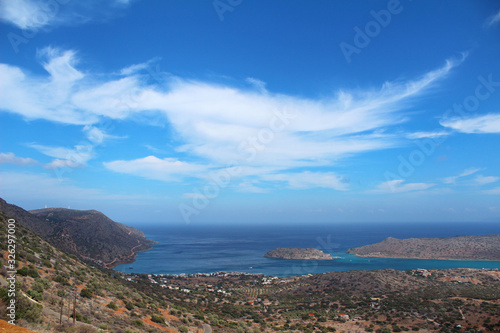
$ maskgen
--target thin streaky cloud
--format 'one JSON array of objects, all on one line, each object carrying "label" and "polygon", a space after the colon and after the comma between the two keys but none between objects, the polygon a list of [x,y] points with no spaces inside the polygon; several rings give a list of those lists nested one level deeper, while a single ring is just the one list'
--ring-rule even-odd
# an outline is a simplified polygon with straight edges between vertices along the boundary
[{"label": "thin streaky cloud", "polygon": [[440,137],[445,136],[447,136],[451,134],[450,132],[441,131],[438,131],[434,132],[416,132],[407,134],[406,137],[409,139],[414,139],[431,138],[431,139]]},{"label": "thin streaky cloud", "polygon": [[492,183],[497,182],[500,178],[500,177],[492,176],[486,176],[478,175],[473,181],[479,185],[483,185]]},{"label": "thin streaky cloud", "polygon": [[376,189],[369,191],[375,193],[400,193],[427,190],[435,185],[431,183],[407,183],[402,179],[389,180],[391,181],[382,182],[381,184],[377,185]]},{"label": "thin streaky cloud", "polygon": [[10,152],[8,153],[0,153],[0,164],[6,163],[7,164],[13,164],[21,166],[22,165],[33,165],[38,163],[38,161],[28,157],[19,157],[14,154],[14,153]]},{"label": "thin streaky cloud", "polygon": [[491,16],[487,19],[485,23],[486,27],[493,27],[491,26],[495,25],[500,22],[500,9],[497,13]]},{"label": "thin streaky cloud", "polygon": [[481,170],[482,169],[476,168],[470,168],[463,171],[463,172],[456,176],[452,176],[444,178],[442,179],[443,183],[448,184],[452,184],[456,183],[457,179],[471,175]]},{"label": "thin streaky cloud", "polygon": [[495,134],[500,133],[500,114],[487,114],[474,117],[466,118],[454,118],[440,121],[440,124],[445,127],[452,129],[459,132],[473,134],[473,133],[480,134]]}]

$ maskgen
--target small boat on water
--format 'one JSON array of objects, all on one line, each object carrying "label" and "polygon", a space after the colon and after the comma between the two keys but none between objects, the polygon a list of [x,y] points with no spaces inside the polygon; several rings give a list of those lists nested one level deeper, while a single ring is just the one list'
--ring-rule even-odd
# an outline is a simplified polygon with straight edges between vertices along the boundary
[{"label": "small boat on water", "polygon": [[132,265],[131,267],[130,265],[129,269],[133,269]]}]

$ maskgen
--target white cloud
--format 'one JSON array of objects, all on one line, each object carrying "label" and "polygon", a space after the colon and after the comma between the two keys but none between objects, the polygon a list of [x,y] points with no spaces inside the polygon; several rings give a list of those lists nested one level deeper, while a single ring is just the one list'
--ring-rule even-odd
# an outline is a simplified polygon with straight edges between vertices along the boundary
[{"label": "white cloud", "polygon": [[332,172],[312,172],[306,171],[301,173],[272,174],[262,176],[262,179],[266,181],[273,181],[286,182],[291,188],[298,189],[306,189],[320,187],[343,191],[347,190],[347,184],[343,181],[343,177],[339,176]]},{"label": "white cloud", "polygon": [[497,13],[491,16],[486,20],[485,25],[488,27],[490,27],[500,22],[500,9]]},{"label": "white cloud", "polygon": [[500,187],[497,187],[489,190],[485,190],[481,192],[485,194],[496,195],[500,195]]},{"label": "white cloud", "polygon": [[[236,163],[244,167],[254,168],[253,175],[262,174],[264,170],[283,173],[292,168],[304,167],[311,168],[331,165],[338,160],[355,154],[394,147],[401,144],[398,137],[388,132],[387,128],[405,121],[406,117],[402,114],[415,100],[448,74],[461,61],[447,61],[444,66],[407,82],[387,82],[378,90],[353,91],[349,92],[340,90],[330,96],[318,98],[306,98],[269,92],[265,90],[263,81],[248,79],[257,89],[247,90],[213,83],[173,78],[163,82],[156,77],[155,85],[148,84],[150,77],[138,75],[138,71],[145,69],[145,64],[134,65],[122,70],[120,79],[103,80],[103,76],[77,70],[76,52],[46,48],[38,53],[44,60],[43,65],[49,75],[45,77],[34,76],[14,66],[0,65],[0,109],[19,114],[29,119],[44,119],[61,123],[87,125],[86,133],[94,145],[107,136],[91,125],[103,118],[120,119],[132,118],[143,112],[154,112],[165,117],[182,143],[177,150],[217,168]],[[156,166],[159,162],[151,157],[137,160],[108,162],[108,166],[148,178],[163,179],[179,179],[166,168],[165,177]],[[80,162],[64,156],[77,149],[65,150],[50,154],[39,145],[41,151],[56,158]],[[192,174],[194,170],[177,171],[177,175]],[[328,187],[337,188],[342,186],[330,182]],[[146,171],[152,167],[156,171],[151,174]],[[85,156],[82,164],[92,156]]]},{"label": "white cloud", "polygon": [[121,137],[108,134],[100,128],[88,125],[86,125],[83,129],[87,139],[94,145],[99,145],[103,144],[106,139],[123,139],[126,137]]},{"label": "white cloud", "polygon": [[31,158],[25,158],[16,156],[14,153],[8,152],[10,153],[0,153],[0,164],[5,163],[13,164],[18,165],[27,165],[35,164],[39,163],[35,160]]},{"label": "white cloud", "polygon": [[259,184],[258,181],[245,181],[238,184],[237,189],[239,192],[256,193],[263,193],[268,192],[268,190],[261,187],[257,186]]},{"label": "white cloud", "polygon": [[50,23],[50,18],[40,6],[40,5],[37,1],[29,0],[19,0],[15,1],[3,0],[0,3],[0,18],[2,21],[10,23],[17,26],[22,29],[36,29]]},{"label": "white cloud", "polygon": [[[74,165],[83,166],[89,160],[94,156],[93,150],[93,146],[89,145],[76,145],[73,149],[62,147],[55,147],[47,146],[36,144],[31,144],[28,146],[37,150],[43,154],[61,160],[66,160],[67,166]],[[54,165],[62,163],[61,161],[57,162],[53,161]]]},{"label": "white cloud", "polygon": [[93,20],[106,20],[119,14],[121,9],[127,8],[132,1],[130,0],[97,0],[75,1],[55,1],[33,0],[0,0],[0,20],[23,29],[36,31],[44,28],[62,26],[71,26],[83,24]]},{"label": "white cloud", "polygon": [[452,176],[444,178],[443,181],[446,184],[453,184],[455,183],[457,179],[471,175],[481,170],[482,169],[474,168],[470,168],[463,171],[463,172],[456,176]]},{"label": "white cloud", "polygon": [[486,176],[478,175],[474,180],[477,184],[482,185],[483,185],[495,182],[499,180],[500,178],[500,177],[490,176]]},{"label": "white cloud", "polygon": [[450,135],[452,133],[441,131],[436,131],[434,132],[416,132],[407,134],[406,137],[409,139],[414,139],[431,138],[431,139],[439,137],[444,136]]},{"label": "white cloud", "polygon": [[420,191],[425,190],[435,185],[434,184],[428,183],[413,183],[403,184],[404,180],[391,180],[382,183],[378,185],[376,189],[371,192],[378,193],[398,193],[414,191]]},{"label": "white cloud", "polygon": [[77,168],[82,167],[85,165],[72,161],[73,160],[68,160],[54,159],[53,161],[44,165],[44,168],[49,169],[68,168]]},{"label": "white cloud", "polygon": [[442,126],[450,128],[463,133],[500,133],[500,114],[488,114],[486,115],[468,118],[458,118],[443,120],[440,122]]},{"label": "white cloud", "polygon": [[153,180],[170,181],[176,181],[182,179],[183,177],[196,175],[206,171],[208,167],[181,161],[173,158],[168,158],[160,159],[154,156],[149,156],[144,158],[128,161],[121,160],[109,162],[105,162],[104,166],[110,170],[121,173],[129,174]]}]

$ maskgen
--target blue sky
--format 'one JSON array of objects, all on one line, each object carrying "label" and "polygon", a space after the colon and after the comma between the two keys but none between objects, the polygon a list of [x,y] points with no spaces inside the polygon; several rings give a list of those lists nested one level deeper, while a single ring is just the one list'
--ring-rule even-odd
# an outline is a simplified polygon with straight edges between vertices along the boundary
[{"label": "blue sky", "polygon": [[114,0],[100,1],[1,1],[0,6],[1,31],[0,48],[0,196],[24,208],[63,207],[101,210],[115,220],[128,223],[217,223],[230,224],[386,222],[500,221],[500,4],[496,1],[315,1],[267,0],[164,1]]}]

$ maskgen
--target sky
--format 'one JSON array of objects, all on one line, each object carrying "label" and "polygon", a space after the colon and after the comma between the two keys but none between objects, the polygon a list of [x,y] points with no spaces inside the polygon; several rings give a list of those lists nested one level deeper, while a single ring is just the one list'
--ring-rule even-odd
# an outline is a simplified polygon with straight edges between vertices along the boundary
[{"label": "sky", "polygon": [[189,1],[91,0],[83,2],[68,0],[0,0],[0,197],[26,209],[53,207],[100,210],[116,221],[134,224],[282,224],[384,222],[500,222],[500,3],[496,1],[387,1],[223,0]]}]

